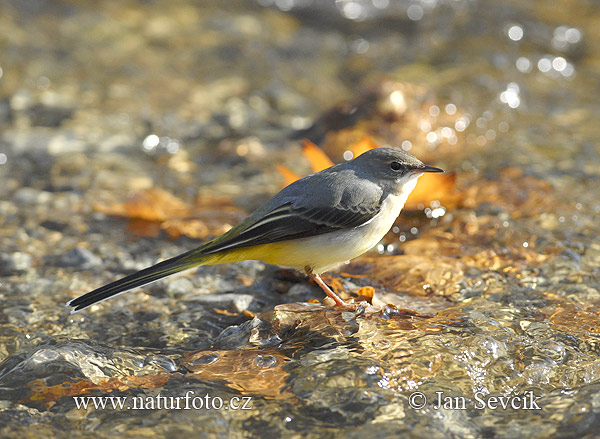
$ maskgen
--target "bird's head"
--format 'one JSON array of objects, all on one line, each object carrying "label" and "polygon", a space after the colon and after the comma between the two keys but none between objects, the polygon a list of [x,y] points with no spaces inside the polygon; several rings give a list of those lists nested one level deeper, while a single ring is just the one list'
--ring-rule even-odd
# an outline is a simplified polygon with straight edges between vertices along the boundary
[{"label": "bird's head", "polygon": [[368,151],[359,156],[351,162],[355,172],[363,177],[379,184],[385,189],[393,193],[400,193],[406,191],[410,192],[414,188],[417,178],[428,172],[443,172],[443,170],[432,166],[426,165],[414,156],[401,150],[392,148],[377,148]]}]

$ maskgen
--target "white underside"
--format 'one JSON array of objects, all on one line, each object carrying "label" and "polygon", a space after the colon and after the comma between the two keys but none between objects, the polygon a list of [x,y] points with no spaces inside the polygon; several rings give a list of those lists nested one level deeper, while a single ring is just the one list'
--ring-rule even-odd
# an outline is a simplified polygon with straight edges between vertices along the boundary
[{"label": "white underside", "polygon": [[284,255],[279,254],[279,259],[276,263],[299,269],[310,267],[314,273],[318,274],[322,273],[362,254],[379,243],[379,242],[391,228],[399,215],[410,193],[414,189],[419,175],[415,175],[415,178],[405,184],[400,194],[396,195],[389,195],[383,202],[381,211],[370,221],[351,230],[342,230],[316,236],[295,240],[293,250]]}]

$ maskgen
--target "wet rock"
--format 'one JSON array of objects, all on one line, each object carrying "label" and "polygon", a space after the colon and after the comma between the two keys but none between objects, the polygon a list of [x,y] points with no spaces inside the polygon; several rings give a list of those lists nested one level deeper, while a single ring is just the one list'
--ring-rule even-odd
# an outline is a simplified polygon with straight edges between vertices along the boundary
[{"label": "wet rock", "polygon": [[222,331],[214,340],[214,346],[219,349],[234,349],[239,348],[247,344],[253,333],[255,333],[264,323],[258,318],[254,317],[253,319],[237,326],[231,326]]},{"label": "wet rock", "polygon": [[102,266],[103,262],[101,258],[95,255],[89,250],[85,248],[77,247],[59,257],[57,263],[59,266],[72,267],[77,267],[83,269],[89,269]]},{"label": "wet rock", "polygon": [[177,278],[170,281],[166,283],[166,289],[167,293],[172,295],[187,294],[194,291],[194,286],[190,279],[186,278]]},{"label": "wet rock", "polygon": [[44,191],[29,187],[22,187],[15,192],[14,198],[14,202],[19,205],[27,205],[42,204],[47,202],[51,200],[52,196],[51,192]]},{"label": "wet rock", "polygon": [[72,117],[74,110],[71,108],[58,107],[41,104],[38,104],[31,107],[27,110],[27,114],[33,126],[56,127],[60,126],[66,119]]},{"label": "wet rock", "polygon": [[288,302],[305,302],[310,299],[314,299],[318,297],[316,292],[317,290],[311,287],[307,282],[303,284],[296,284],[292,286],[284,296],[281,296]]},{"label": "wet rock", "polygon": [[194,302],[215,308],[221,309],[225,309],[229,311],[238,313],[249,308],[254,300],[254,296],[247,294],[226,293],[222,294],[214,293],[216,294],[208,294],[199,296],[193,299]]},{"label": "wet rock", "polygon": [[21,252],[15,252],[13,253],[0,255],[0,275],[11,275],[24,273],[31,269],[33,259],[31,255],[27,253]]},{"label": "wet rock", "polygon": [[0,99],[0,124],[7,124],[11,122],[12,122],[13,116],[12,110],[10,104],[10,100],[7,98],[2,98],[4,99]]}]

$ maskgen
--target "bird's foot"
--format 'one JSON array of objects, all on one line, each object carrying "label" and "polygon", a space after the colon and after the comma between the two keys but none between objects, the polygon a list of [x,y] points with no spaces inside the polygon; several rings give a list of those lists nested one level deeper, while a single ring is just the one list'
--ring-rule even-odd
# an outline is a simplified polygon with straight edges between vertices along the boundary
[{"label": "bird's foot", "polygon": [[343,300],[334,292],[329,287],[321,278],[318,274],[308,273],[309,277],[317,283],[323,290],[327,295],[330,298],[334,301],[336,306],[347,308],[355,308],[357,305],[348,303]]}]

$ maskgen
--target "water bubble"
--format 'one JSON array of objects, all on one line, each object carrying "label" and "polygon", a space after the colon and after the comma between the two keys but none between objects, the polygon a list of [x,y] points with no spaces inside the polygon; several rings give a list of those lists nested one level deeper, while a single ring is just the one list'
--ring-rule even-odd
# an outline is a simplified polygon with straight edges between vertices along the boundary
[{"label": "water bubble", "polygon": [[372,3],[375,8],[382,9],[386,9],[389,5],[389,0],[372,0]]},{"label": "water bubble", "polygon": [[514,41],[520,41],[523,37],[524,33],[522,27],[518,25],[513,25],[508,29],[507,33],[510,39]]},{"label": "water bubble", "polygon": [[364,18],[364,9],[362,5],[356,2],[350,1],[346,1],[342,6],[341,11],[344,16],[348,19],[353,20],[359,20]]},{"label": "water bubble", "polygon": [[569,78],[574,75],[575,71],[573,64],[567,62],[565,68],[561,71],[560,72],[563,77],[568,78]]},{"label": "water bubble", "polygon": [[582,34],[580,30],[576,28],[569,28],[563,25],[556,28],[554,31],[553,37],[551,43],[555,49],[564,51],[568,49],[569,45],[573,45],[579,43],[582,38]]},{"label": "water bubble", "polygon": [[50,79],[46,76],[42,76],[37,79],[36,83],[36,87],[40,90],[46,90],[50,87],[51,83]]},{"label": "water bubble", "polygon": [[212,352],[204,355],[191,361],[190,364],[191,366],[204,365],[208,365],[216,362],[220,359],[220,355],[217,353],[212,353]]},{"label": "water bubble", "polygon": [[529,73],[532,69],[532,64],[530,60],[528,58],[524,57],[519,57],[516,61],[516,66],[519,71],[523,73]]},{"label": "water bubble", "polygon": [[439,138],[436,132],[432,131],[427,134],[426,138],[429,143],[435,143],[439,141]]},{"label": "water bubble", "polygon": [[423,18],[424,12],[422,6],[415,4],[412,5],[407,8],[407,15],[410,20],[417,21],[421,20]]},{"label": "water bubble", "polygon": [[454,135],[454,131],[452,128],[448,127],[443,127],[441,130],[442,137],[449,138]]},{"label": "water bubble", "polygon": [[7,155],[3,153],[0,153],[0,165],[2,165],[6,163],[7,161]]},{"label": "water bubble", "polygon": [[552,67],[557,71],[562,72],[567,66],[567,61],[562,57],[556,57],[552,62]]},{"label": "water bubble", "polygon": [[412,147],[412,143],[410,141],[406,140],[404,140],[401,144],[401,148],[405,151],[410,151]]},{"label": "water bubble", "polygon": [[410,233],[414,235],[416,235],[419,231],[417,227],[413,227],[410,229]]},{"label": "water bubble", "polygon": [[429,114],[434,117],[435,117],[439,116],[440,112],[440,108],[436,105],[432,105],[429,109]]},{"label": "water bubble", "polygon": [[144,140],[142,145],[145,151],[151,151],[159,145],[160,139],[157,135],[153,134],[149,134]]},{"label": "water bubble", "polygon": [[465,118],[459,118],[455,123],[455,130],[459,132],[461,132],[465,130],[469,123]]},{"label": "water bubble", "polygon": [[525,248],[528,248],[529,247],[529,243],[527,242],[523,242],[522,246]]},{"label": "water bubble", "polygon": [[171,140],[167,143],[166,148],[166,150],[171,154],[173,154],[179,151],[180,147],[180,145],[177,141],[173,140]]},{"label": "water bubble", "polygon": [[439,207],[434,209],[431,211],[431,217],[433,218],[437,218],[441,217],[446,214],[446,209],[443,207]]},{"label": "water bubble", "polygon": [[269,368],[274,367],[277,363],[277,361],[275,357],[270,355],[257,355],[256,360],[255,358],[254,364],[258,367],[265,368]]},{"label": "water bubble", "polygon": [[539,60],[537,65],[539,70],[544,73],[545,73],[549,72],[552,67],[552,61],[548,57],[544,57]]},{"label": "water bubble", "polygon": [[445,110],[447,114],[452,115],[456,113],[457,109],[456,105],[450,103],[446,105]]},{"label": "water bubble", "polygon": [[392,104],[396,113],[403,113],[407,110],[407,106],[404,94],[400,91],[396,90],[391,93],[389,97],[390,101]]},{"label": "water bubble", "polygon": [[349,161],[353,159],[354,155],[352,151],[346,150],[343,154],[343,158],[347,161]]},{"label": "water bubble", "polygon": [[502,102],[507,104],[511,108],[515,108],[519,107],[520,103],[520,98],[519,94],[520,92],[520,88],[517,83],[512,82],[507,85],[507,89],[505,91],[501,92],[499,97]]},{"label": "water bubble", "polygon": [[359,54],[363,54],[367,52],[370,46],[369,42],[362,38],[356,39],[358,40],[353,41],[351,46],[353,51]]},{"label": "water bubble", "polygon": [[423,119],[419,121],[419,127],[421,130],[422,131],[427,133],[427,132],[431,131],[432,127],[429,121]]},{"label": "water bubble", "polygon": [[577,28],[570,28],[566,30],[564,35],[567,42],[571,43],[569,44],[574,44],[578,43],[581,39],[582,34],[581,33]]},{"label": "water bubble", "polygon": [[292,0],[275,0],[275,3],[276,7],[283,11],[287,11],[291,10],[294,6],[294,1]]}]

